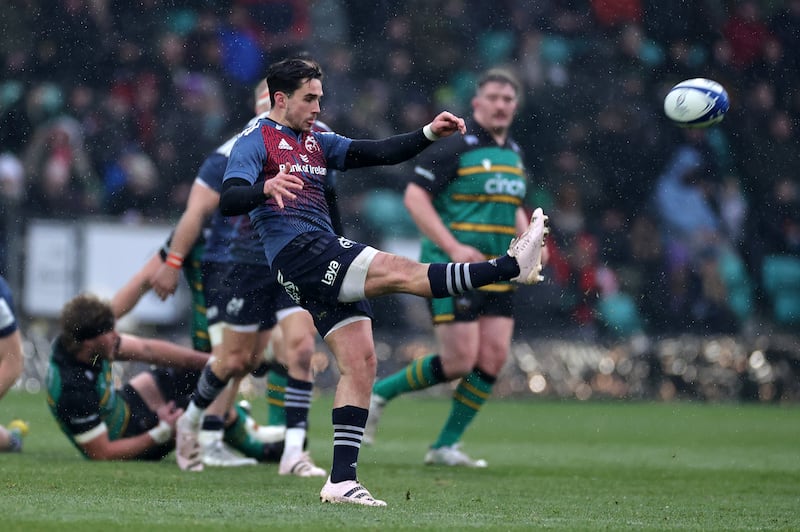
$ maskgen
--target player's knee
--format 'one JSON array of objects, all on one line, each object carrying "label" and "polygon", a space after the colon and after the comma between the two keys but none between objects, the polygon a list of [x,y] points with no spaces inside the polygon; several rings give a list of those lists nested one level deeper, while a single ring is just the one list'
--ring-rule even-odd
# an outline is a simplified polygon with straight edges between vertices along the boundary
[{"label": "player's knee", "polygon": [[307,334],[288,339],[286,347],[287,347],[286,356],[289,360],[290,363],[300,364],[306,366],[311,364],[311,358],[314,354],[314,337]]},{"label": "player's knee", "polygon": [[258,365],[252,354],[239,349],[226,352],[222,365],[226,374],[232,377],[243,377],[255,369]]},{"label": "player's knee", "polygon": [[464,348],[460,349],[456,346],[451,346],[441,351],[440,358],[444,373],[448,379],[454,379],[469,374],[478,361],[478,352],[476,348]]},{"label": "player's knee", "polygon": [[448,363],[443,363],[443,370],[448,379],[455,379],[469,374],[475,364],[475,358],[466,357],[464,358],[460,358],[454,359]]},{"label": "player's knee", "polygon": [[338,365],[342,374],[347,374],[353,377],[368,377],[371,375],[373,379],[377,369],[377,359],[374,350],[364,350],[366,351],[348,353],[346,356],[341,356],[337,358]]}]

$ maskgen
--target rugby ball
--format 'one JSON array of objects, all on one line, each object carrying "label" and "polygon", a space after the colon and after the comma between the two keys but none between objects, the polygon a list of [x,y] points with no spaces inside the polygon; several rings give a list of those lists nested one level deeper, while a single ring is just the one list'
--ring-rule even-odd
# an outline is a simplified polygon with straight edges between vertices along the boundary
[{"label": "rugby ball", "polygon": [[670,89],[664,100],[664,112],[668,118],[681,127],[701,128],[708,127],[721,121],[724,117],[729,108],[729,99],[726,91],[720,83],[704,78],[694,78],[679,83]]}]

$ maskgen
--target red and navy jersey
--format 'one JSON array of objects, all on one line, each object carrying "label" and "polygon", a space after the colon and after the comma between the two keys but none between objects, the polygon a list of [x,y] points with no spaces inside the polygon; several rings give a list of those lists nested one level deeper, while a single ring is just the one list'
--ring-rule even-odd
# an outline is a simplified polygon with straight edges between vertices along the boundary
[{"label": "red and navy jersey", "polygon": [[279,208],[274,198],[267,198],[264,204],[252,210],[249,214],[252,223],[259,233],[267,258],[270,263],[283,247],[300,234],[311,231],[321,231],[333,232],[325,191],[329,169],[345,170],[345,156],[352,140],[346,137],[330,132],[315,131],[298,133],[265,117],[242,132],[231,152],[224,179],[241,178],[252,184],[261,183],[277,174],[281,169],[303,179],[304,189],[295,192],[297,197],[293,200],[283,198],[285,209]]},{"label": "red and navy jersey", "polygon": [[[217,208],[209,221],[209,229],[206,235],[206,241],[203,261],[210,262],[262,265],[267,264],[263,249],[257,233],[251,224],[249,217],[245,215],[224,217]],[[221,193],[223,179],[229,156],[236,141],[240,135],[237,134],[218,147],[215,152],[208,156],[198,171],[196,181],[216,192]],[[248,122],[248,128],[266,115],[262,114],[255,117]]]}]

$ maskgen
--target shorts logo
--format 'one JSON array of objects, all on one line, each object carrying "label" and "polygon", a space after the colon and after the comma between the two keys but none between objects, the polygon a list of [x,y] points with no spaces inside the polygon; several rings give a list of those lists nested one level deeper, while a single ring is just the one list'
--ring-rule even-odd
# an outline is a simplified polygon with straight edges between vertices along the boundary
[{"label": "shorts logo", "polygon": [[219,314],[219,310],[217,306],[211,306],[206,309],[206,317],[211,320],[216,319]]},{"label": "shorts logo", "polygon": [[343,248],[348,249],[352,248],[355,242],[344,237],[339,237],[338,239],[339,245]]},{"label": "shorts logo", "polygon": [[466,297],[459,297],[454,300],[456,309],[460,312],[466,312],[472,307],[472,303],[470,299]]},{"label": "shorts logo", "polygon": [[286,281],[283,276],[282,271],[278,270],[277,275],[277,282],[283,286],[287,294],[295,303],[299,304],[301,299],[299,287],[290,281]]},{"label": "shorts logo", "polygon": [[340,264],[337,260],[332,260],[328,265],[327,269],[323,278],[321,282],[329,286],[332,286],[336,279],[340,268]]},{"label": "shorts logo", "polygon": [[244,305],[244,301],[243,298],[233,298],[226,304],[226,313],[231,316],[237,316],[241,311]]}]

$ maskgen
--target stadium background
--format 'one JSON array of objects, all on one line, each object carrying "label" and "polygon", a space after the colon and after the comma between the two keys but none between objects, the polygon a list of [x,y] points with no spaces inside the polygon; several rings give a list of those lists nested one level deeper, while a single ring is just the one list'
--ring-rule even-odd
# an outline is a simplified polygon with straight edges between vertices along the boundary
[{"label": "stadium background", "polygon": [[[800,1],[649,1],[625,0],[468,2],[464,0],[352,1],[257,0],[219,1],[9,0],[0,19],[0,202],[0,268],[19,296],[28,365],[21,385],[33,391],[41,380],[53,326],[52,317],[29,311],[21,294],[36,290],[26,275],[31,226],[43,219],[62,227],[94,221],[136,228],[168,227],[180,215],[195,171],[205,155],[249,118],[250,92],[269,62],[304,50],[320,61],[325,72],[323,119],[344,136],[373,138],[416,128],[441,108],[468,115],[474,79],[485,68],[501,65],[513,67],[525,85],[524,99],[513,134],[526,151],[534,201],[550,213],[556,259],[548,268],[546,285],[521,290],[517,340],[498,389],[500,394],[671,399],[797,401],[800,397],[800,350],[796,330],[800,317],[800,217],[798,210],[798,118],[800,114]],[[719,230],[697,266],[684,271],[683,284],[669,283],[677,256],[662,238],[663,221],[652,201],[661,176],[674,169],[678,149],[701,142],[706,199],[718,217]],[[411,254],[418,236],[399,199],[410,165],[346,173],[338,183],[347,236]],[[433,347],[424,301],[394,296],[375,301],[380,373],[388,372]],[[676,81],[699,76],[715,79],[727,88],[733,105],[726,119],[700,139],[667,123],[660,108],[663,95]],[[179,320],[137,325],[138,332],[183,338],[185,327]],[[319,375],[320,386],[329,387],[337,378],[330,368]],[[113,254],[93,268],[119,267]]]}]

